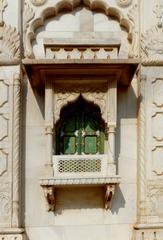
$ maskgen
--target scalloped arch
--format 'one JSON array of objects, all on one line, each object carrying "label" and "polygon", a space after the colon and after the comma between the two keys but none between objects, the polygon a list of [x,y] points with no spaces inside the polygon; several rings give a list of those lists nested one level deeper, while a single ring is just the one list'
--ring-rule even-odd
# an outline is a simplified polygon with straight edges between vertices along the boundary
[{"label": "scalloped arch", "polygon": [[108,16],[116,18],[118,21],[120,26],[125,28],[127,30],[128,34],[128,39],[132,44],[134,36],[132,29],[133,29],[133,27],[131,21],[123,16],[122,12],[118,9],[109,5],[106,0],[58,0],[54,5],[50,5],[50,6],[46,5],[38,17],[30,21],[29,26],[26,33],[25,39],[25,57],[28,58],[34,58],[34,56],[32,46],[32,41],[35,40],[35,33],[36,29],[44,25],[45,20],[50,17],[57,16],[62,10],[66,9],[71,11],[77,7],[82,4],[90,9],[91,11],[96,10],[101,10]]}]

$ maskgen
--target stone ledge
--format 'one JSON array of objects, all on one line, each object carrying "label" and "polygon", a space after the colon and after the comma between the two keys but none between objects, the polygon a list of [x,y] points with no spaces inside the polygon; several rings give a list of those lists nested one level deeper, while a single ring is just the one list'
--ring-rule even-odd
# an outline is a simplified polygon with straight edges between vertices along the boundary
[{"label": "stone ledge", "polygon": [[58,186],[77,186],[81,185],[88,186],[103,186],[107,184],[116,184],[120,183],[121,178],[118,175],[116,176],[103,177],[97,178],[99,177],[93,178],[94,177],[86,178],[67,178],[44,178],[40,179],[40,185],[43,186],[49,186],[53,185],[57,187]]}]

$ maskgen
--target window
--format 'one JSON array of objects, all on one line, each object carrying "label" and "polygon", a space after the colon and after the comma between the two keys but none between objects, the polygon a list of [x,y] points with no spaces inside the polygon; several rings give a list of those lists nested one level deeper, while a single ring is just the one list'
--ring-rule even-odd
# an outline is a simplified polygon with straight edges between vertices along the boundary
[{"label": "window", "polygon": [[58,155],[75,154],[73,155],[94,154],[104,154],[104,123],[101,118],[101,114],[99,108],[93,104],[87,102],[81,97],[74,103],[70,104],[62,109],[60,119],[57,125],[56,140],[56,154]]}]

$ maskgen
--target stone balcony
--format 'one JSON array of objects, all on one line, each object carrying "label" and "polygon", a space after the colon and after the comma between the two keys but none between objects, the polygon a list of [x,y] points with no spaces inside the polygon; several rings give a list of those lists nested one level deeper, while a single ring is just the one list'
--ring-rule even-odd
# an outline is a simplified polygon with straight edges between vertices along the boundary
[{"label": "stone balcony", "polygon": [[99,186],[104,188],[104,201],[105,209],[111,208],[111,203],[115,190],[116,185],[120,183],[120,176],[116,175],[114,163],[108,163],[108,156],[105,154],[97,155],[53,155],[53,169],[54,175],[53,177],[45,178],[40,179],[40,184],[43,189],[47,204],[47,211],[55,211],[55,188],[66,187],[86,187],[90,186],[95,187]]}]

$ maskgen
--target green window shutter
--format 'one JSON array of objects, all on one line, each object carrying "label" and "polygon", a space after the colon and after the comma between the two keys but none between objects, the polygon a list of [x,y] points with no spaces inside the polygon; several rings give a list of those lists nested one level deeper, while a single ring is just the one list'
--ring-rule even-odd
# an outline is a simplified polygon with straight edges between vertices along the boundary
[{"label": "green window shutter", "polygon": [[91,111],[91,109],[85,109],[84,106],[80,106],[72,112],[68,113],[67,111],[65,116],[63,116],[57,129],[57,137],[56,141],[57,147],[57,154],[79,154],[77,155],[86,154],[103,154],[104,152],[104,128],[102,124],[101,116],[97,116],[96,112]]}]

